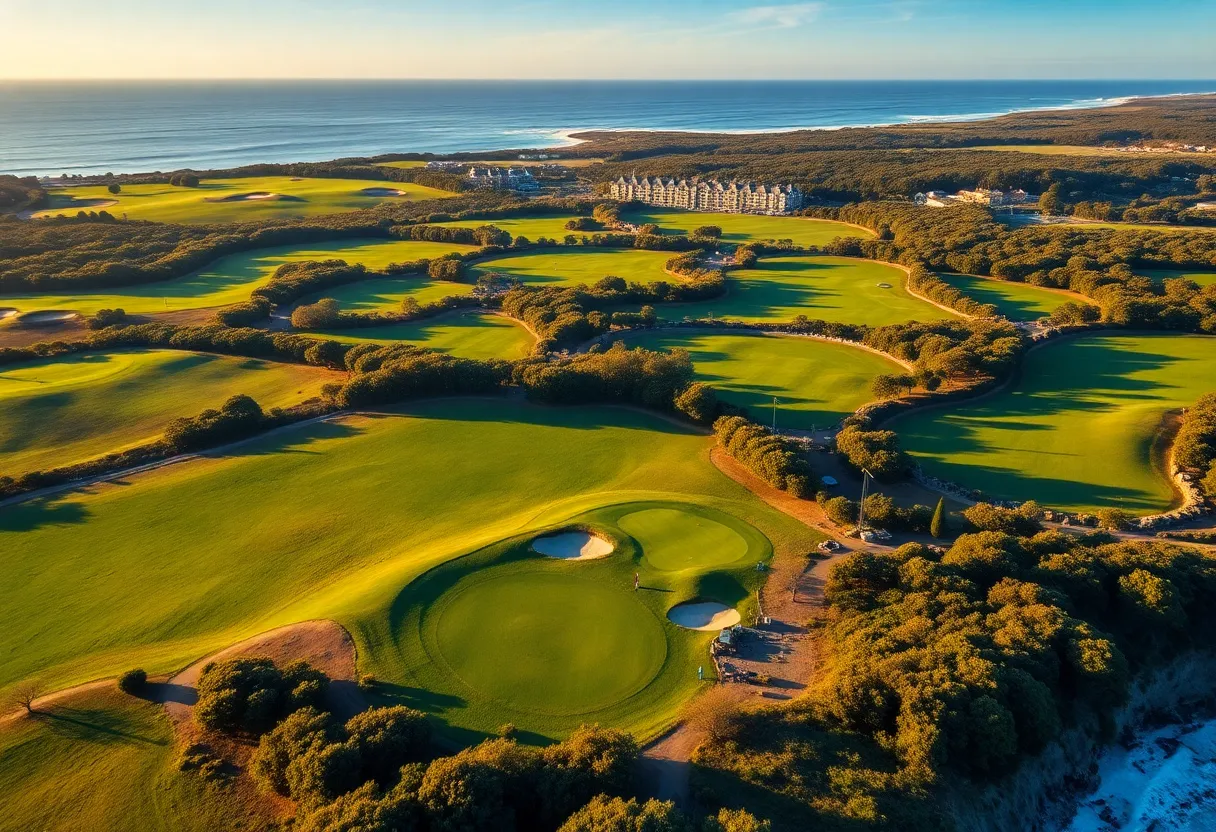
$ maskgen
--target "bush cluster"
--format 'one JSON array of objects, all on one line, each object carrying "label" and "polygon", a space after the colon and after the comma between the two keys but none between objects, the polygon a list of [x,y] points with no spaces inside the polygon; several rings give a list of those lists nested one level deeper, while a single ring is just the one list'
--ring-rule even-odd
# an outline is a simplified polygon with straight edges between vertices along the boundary
[{"label": "bush cluster", "polygon": [[205,728],[230,733],[261,734],[271,729],[286,716],[304,708],[322,708],[329,683],[328,677],[303,661],[293,662],[280,669],[268,658],[235,658],[210,662],[203,669],[197,685],[197,699],[194,709],[195,720]]},{"label": "bush cluster", "polygon": [[804,451],[797,444],[742,416],[722,416],[715,421],[713,427],[718,445],[739,462],[770,485],[800,498],[807,498],[813,494],[812,473]]},{"label": "bush cluster", "polygon": [[906,455],[900,448],[898,436],[891,430],[868,430],[850,423],[838,433],[835,440],[837,451],[842,454],[851,466],[859,471],[863,469],[869,471],[870,475],[881,480],[895,480],[905,476],[910,465]]},{"label": "bush cluster", "polygon": [[1195,475],[1206,496],[1216,499],[1216,393],[1209,393],[1200,398],[1198,402],[1185,412],[1174,443],[1173,452],[1175,463],[1182,469]]},{"label": "bush cluster", "polygon": [[672,411],[678,396],[690,387],[693,377],[692,363],[687,351],[658,352],[640,348],[628,349],[622,342],[616,342],[606,351],[550,361],[546,360],[522,361],[514,369],[514,381],[525,388],[530,400],[555,404],[612,403],[634,404],[664,411]]}]

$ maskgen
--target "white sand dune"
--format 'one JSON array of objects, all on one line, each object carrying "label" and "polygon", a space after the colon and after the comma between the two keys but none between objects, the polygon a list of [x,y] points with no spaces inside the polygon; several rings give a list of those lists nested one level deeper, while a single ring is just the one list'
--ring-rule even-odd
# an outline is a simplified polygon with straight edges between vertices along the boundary
[{"label": "white sand dune", "polygon": [[20,323],[35,325],[57,323],[75,319],[79,316],[77,312],[71,311],[36,311],[23,314],[19,319]]},{"label": "white sand dune", "polygon": [[676,605],[668,611],[667,617],[678,626],[688,629],[704,631],[720,630],[740,623],[741,617],[737,610],[716,602],[689,602]]},{"label": "white sand dune", "polygon": [[548,557],[569,560],[588,560],[606,557],[613,552],[613,545],[603,538],[593,534],[579,531],[580,532],[569,532],[538,538],[531,543],[533,550]]}]

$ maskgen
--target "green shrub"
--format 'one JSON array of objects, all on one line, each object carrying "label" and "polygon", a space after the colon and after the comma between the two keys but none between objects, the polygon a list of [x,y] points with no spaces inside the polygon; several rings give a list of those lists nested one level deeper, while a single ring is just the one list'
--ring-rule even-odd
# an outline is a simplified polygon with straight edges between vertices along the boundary
[{"label": "green shrub", "polygon": [[133,695],[137,695],[145,689],[147,681],[147,675],[145,671],[141,669],[135,669],[124,672],[118,679],[117,684],[118,688],[125,693]]}]

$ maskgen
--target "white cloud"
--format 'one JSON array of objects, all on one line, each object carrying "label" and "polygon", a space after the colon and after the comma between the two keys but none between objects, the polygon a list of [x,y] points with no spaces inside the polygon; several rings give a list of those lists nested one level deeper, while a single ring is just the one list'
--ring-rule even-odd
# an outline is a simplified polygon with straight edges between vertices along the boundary
[{"label": "white cloud", "polygon": [[730,13],[730,18],[736,22],[748,25],[778,28],[796,28],[812,22],[823,10],[827,3],[823,2],[805,2],[784,5],[757,6]]}]

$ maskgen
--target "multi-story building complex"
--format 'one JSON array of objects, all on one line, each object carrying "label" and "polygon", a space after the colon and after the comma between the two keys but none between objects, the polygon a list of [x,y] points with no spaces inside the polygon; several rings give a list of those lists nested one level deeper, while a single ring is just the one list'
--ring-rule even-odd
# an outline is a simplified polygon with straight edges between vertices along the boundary
[{"label": "multi-story building complex", "polygon": [[658,206],[682,208],[692,210],[737,213],[782,214],[804,207],[803,193],[793,185],[771,185],[731,182],[724,184],[717,180],[681,180],[631,176],[627,178],[621,177],[610,185],[610,195],[618,201],[636,201]]}]

